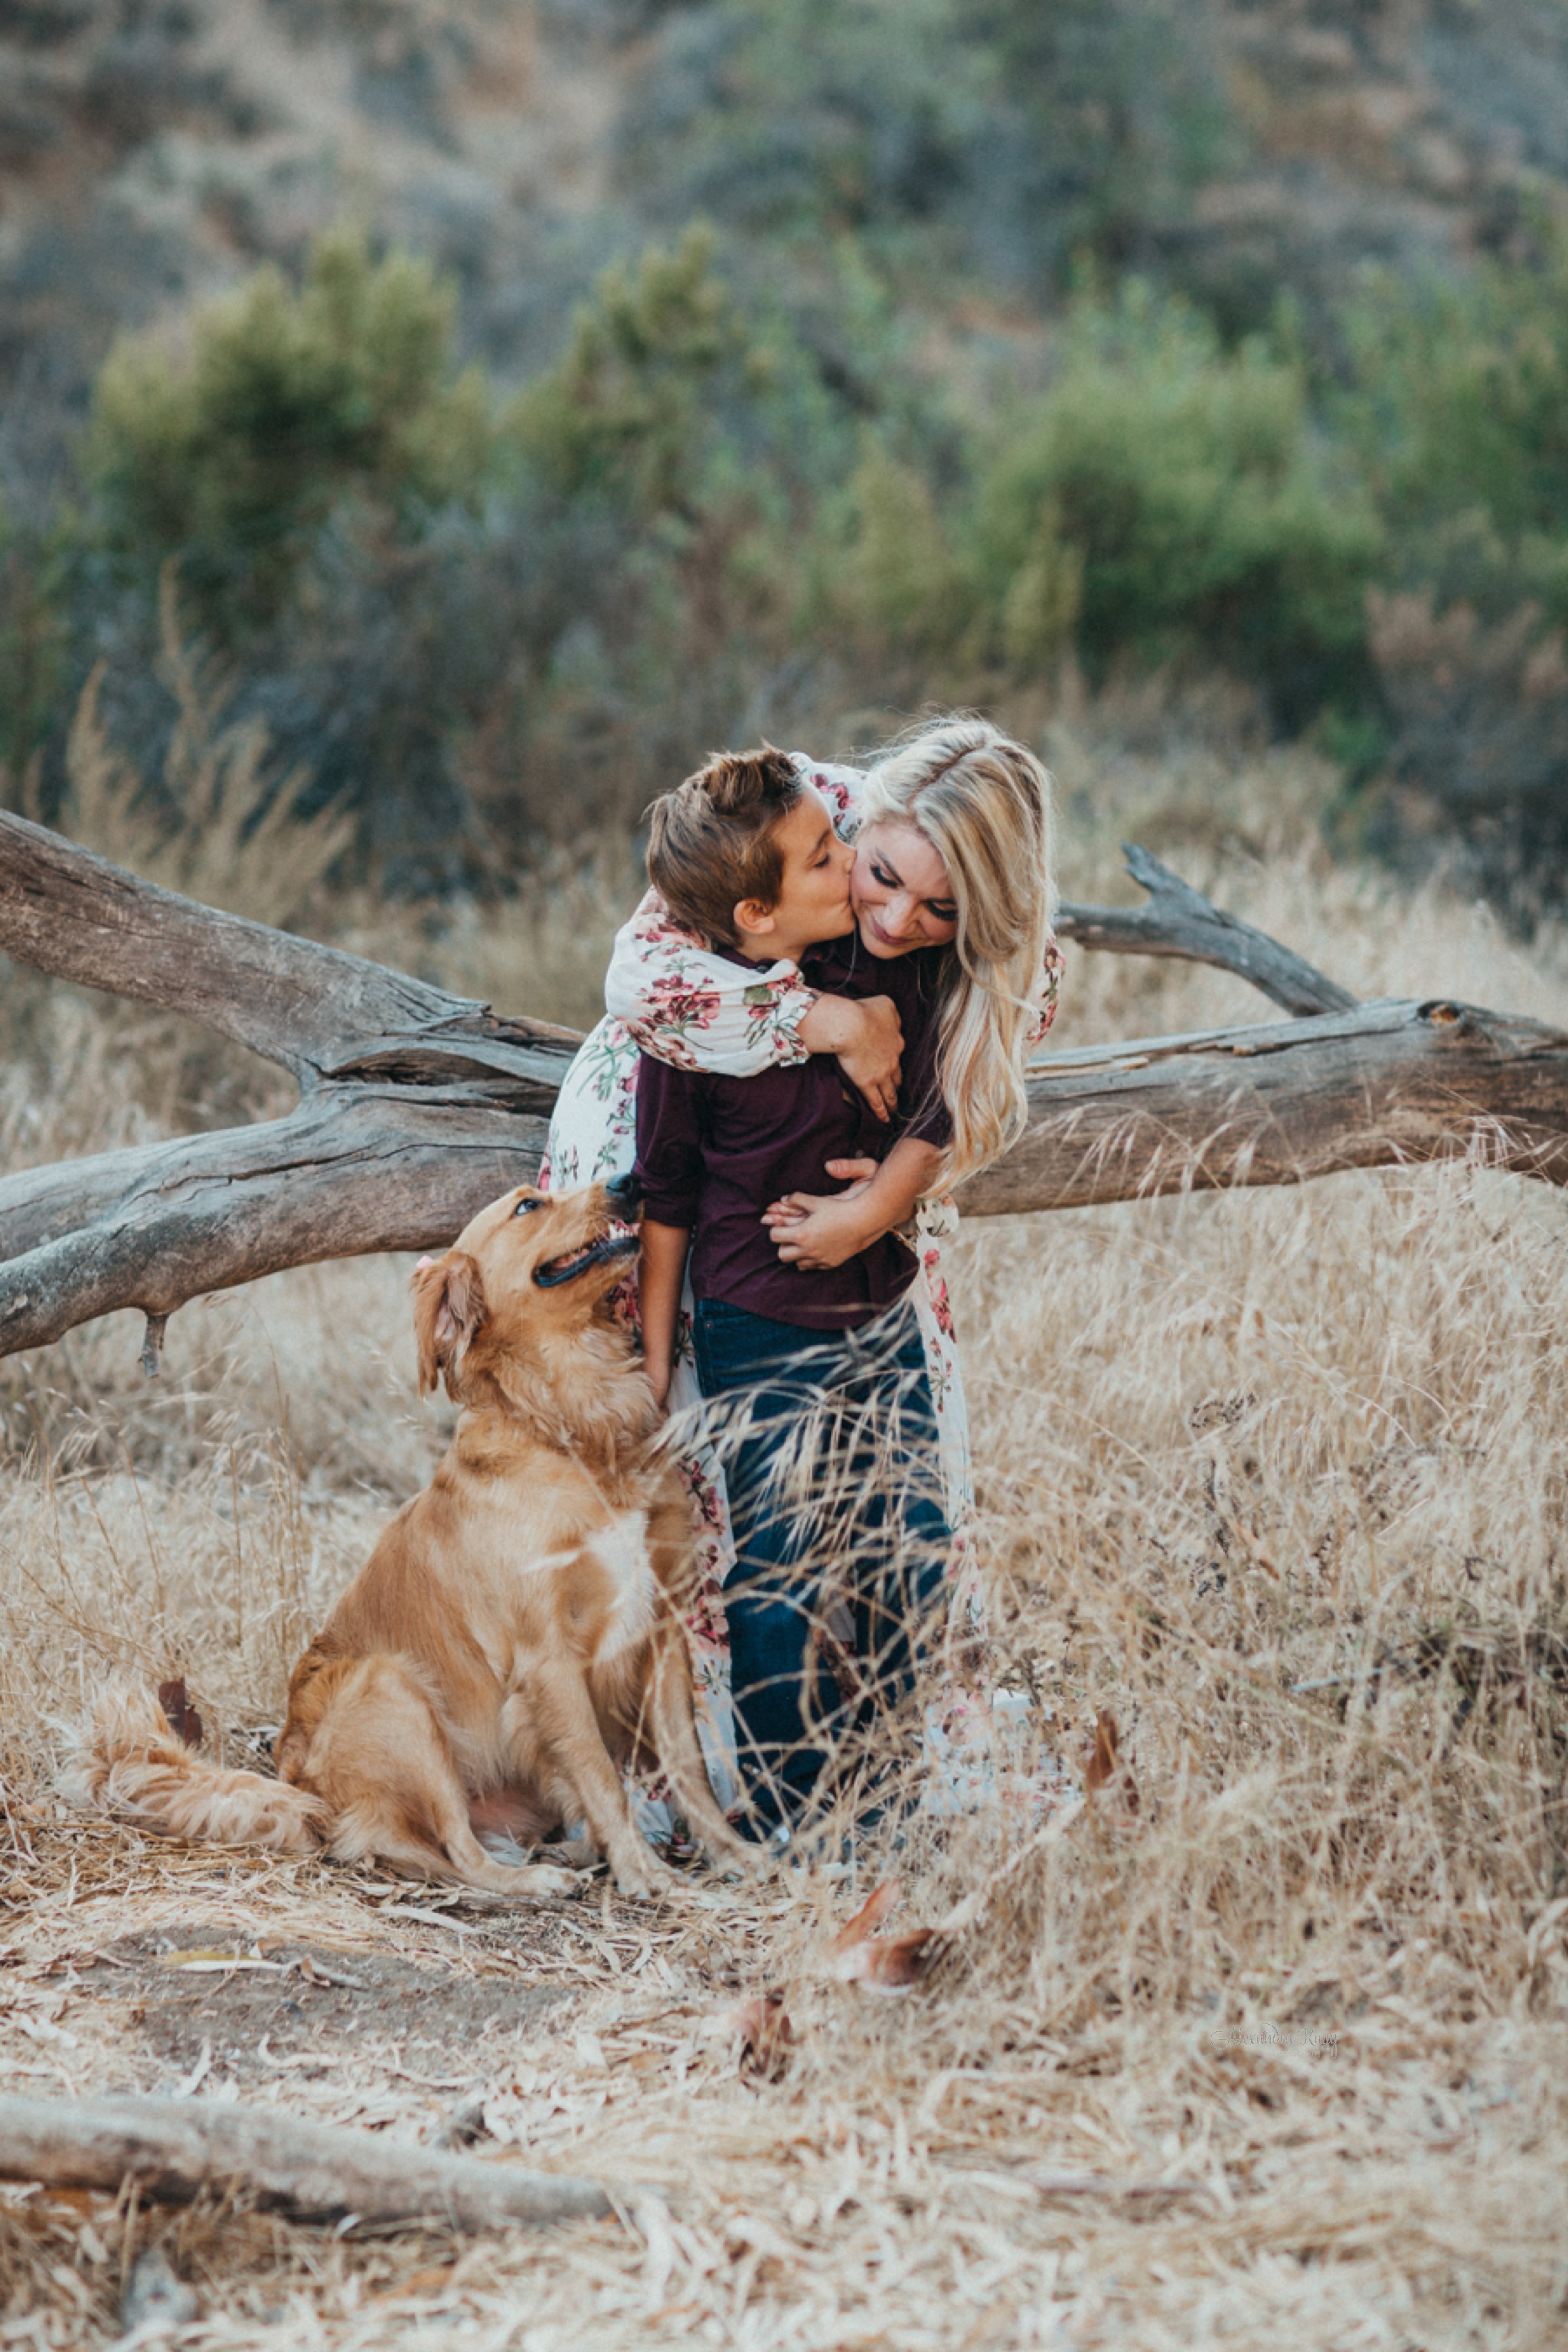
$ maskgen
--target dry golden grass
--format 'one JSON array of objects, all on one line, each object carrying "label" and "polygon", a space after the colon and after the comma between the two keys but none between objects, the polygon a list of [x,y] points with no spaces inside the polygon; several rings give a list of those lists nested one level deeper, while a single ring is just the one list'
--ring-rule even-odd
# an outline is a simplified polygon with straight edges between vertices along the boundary
[{"label": "dry golden grass", "polygon": [[[576,2347],[1543,2347],[1568,2330],[1563,2020],[1568,2003],[1568,1571],[1562,1558],[1568,1366],[1563,1202],[1548,1192],[1462,1168],[970,1226],[953,1254],[999,1648],[1047,1737],[1075,1760],[1098,1710],[1114,1710],[1142,1799],[1134,1812],[1110,1793],[1000,1876],[1023,1832],[983,1820],[862,1862],[855,1883],[816,1868],[758,1893],[700,1879],[657,1910],[595,1895],[570,1915],[500,1912],[325,1866],[173,1850],[60,1811],[51,1791],[59,1733],[109,1664],[187,1676],[231,1756],[278,1715],[289,1652],[441,1444],[441,1413],[414,1402],[403,1265],[375,1261],[296,1273],[176,1318],[159,1388],[141,1385],[129,1318],[0,1370],[0,1697],[10,1842],[0,2053],[23,2085],[205,2091],[426,2137],[472,2099],[492,2147],[626,2186],[627,2221],[466,2245],[432,2232],[366,2242],[215,2211],[149,2219],[91,2199],[0,2203],[0,2261],[14,2286],[0,2343],[107,2341],[127,2252],[163,2235],[201,2299],[190,2345]],[[1479,912],[1432,893],[1411,903],[1296,844],[1320,782],[1304,762],[1238,782],[1195,759],[1165,798],[1156,846],[1362,993],[1453,993],[1568,1023],[1568,971],[1556,942],[1518,950]],[[16,1147],[38,1159],[154,1126],[168,1103],[168,1041],[107,1059],[98,1015],[37,992],[6,1115]],[[1256,1016],[1257,1000],[1215,974],[1075,956],[1062,1034],[1075,1042]],[[894,2000],[833,1976],[828,1939],[879,1873],[904,1877],[896,1930],[987,1885],[974,1923],[928,1983]],[[421,946],[429,970],[536,1010],[552,938],[591,965],[582,908]],[[1135,749],[1073,772],[1068,742],[1067,891],[1105,893],[1114,842],[1160,802]],[[766,1985],[784,1989],[795,2038],[778,2080],[749,2076],[722,2012]],[[230,1955],[228,1966],[173,1967],[188,1947]]]}]

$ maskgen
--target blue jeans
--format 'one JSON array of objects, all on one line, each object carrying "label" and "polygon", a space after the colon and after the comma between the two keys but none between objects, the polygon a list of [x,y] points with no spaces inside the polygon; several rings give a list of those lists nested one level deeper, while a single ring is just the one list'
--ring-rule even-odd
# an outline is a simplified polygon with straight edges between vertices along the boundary
[{"label": "blue jeans", "polygon": [[[921,1631],[942,1601],[951,1535],[942,1500],[937,1425],[921,1330],[908,1301],[856,1331],[826,1335],[769,1319],[721,1301],[698,1300],[693,1322],[696,1367],[726,1478],[737,1559],[724,1588],[736,1727],[756,1835],[801,1820],[843,1736],[883,1721],[912,1691]],[[854,1622],[854,1691],[846,1697],[820,1665],[816,1636],[836,1597],[847,1603]]]}]

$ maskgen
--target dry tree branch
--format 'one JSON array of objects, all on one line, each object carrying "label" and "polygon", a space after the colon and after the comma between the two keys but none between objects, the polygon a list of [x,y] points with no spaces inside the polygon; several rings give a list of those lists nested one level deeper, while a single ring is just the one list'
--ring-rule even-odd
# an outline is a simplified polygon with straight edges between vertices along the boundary
[{"label": "dry tree branch", "polygon": [[1237,974],[1291,1013],[1300,1016],[1352,1010],[1356,998],[1271,938],[1217,908],[1144,848],[1124,843],[1123,855],[1128,872],[1149,895],[1147,905],[1131,909],[1092,907],[1063,902],[1057,912],[1058,936],[1090,948],[1206,962]]},{"label": "dry tree branch", "polygon": [[206,2187],[241,2186],[262,2207],[313,2221],[437,2220],[457,2228],[492,2231],[510,2225],[607,2216],[613,2201],[598,2183],[473,2157],[394,2146],[373,2135],[224,2103],[126,2095],[69,2101],[16,2095],[0,2096],[0,2176],[53,2185],[118,2191],[128,2178],[147,2196],[162,2202],[189,2203]]},{"label": "dry tree branch", "polygon": [[[61,977],[184,1013],[291,1069],[302,1090],[299,1108],[282,1119],[30,1171],[0,1180],[0,1355],[39,1345],[116,1307],[139,1307],[150,1318],[148,1351],[155,1363],[161,1320],[194,1297],[325,1257],[443,1245],[488,1199],[536,1172],[551,1106],[577,1041],[572,1032],[511,1018],[357,958],[210,909],[131,876],[22,818],[0,812],[0,948]],[[1152,895],[1143,910],[1068,909],[1080,940],[1222,963],[1311,1017],[1057,1055],[1033,1069],[1029,1130],[1003,1161],[964,1188],[965,1211],[984,1214],[1086,1205],[1187,1189],[1295,1182],[1338,1170],[1466,1156],[1559,1182],[1568,1181],[1568,1036],[1522,1018],[1438,1003],[1357,1005],[1331,982],[1258,932],[1219,913],[1142,852],[1129,851],[1129,865]]]}]

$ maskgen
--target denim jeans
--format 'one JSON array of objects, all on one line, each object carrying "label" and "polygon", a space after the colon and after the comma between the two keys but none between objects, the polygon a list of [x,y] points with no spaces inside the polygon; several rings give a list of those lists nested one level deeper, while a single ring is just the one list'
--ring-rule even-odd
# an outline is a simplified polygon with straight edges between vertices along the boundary
[{"label": "denim jeans", "polygon": [[[727,1482],[736,1558],[725,1588],[734,1715],[755,1835],[801,1821],[839,1741],[889,1717],[912,1688],[922,1626],[942,1601],[951,1535],[942,1501],[937,1425],[921,1330],[908,1301],[853,1332],[824,1334],[772,1320],[724,1302],[698,1300],[694,1318],[695,1364]],[[816,1634],[836,1599],[853,1615],[855,1689],[846,1696],[821,1665]]]}]

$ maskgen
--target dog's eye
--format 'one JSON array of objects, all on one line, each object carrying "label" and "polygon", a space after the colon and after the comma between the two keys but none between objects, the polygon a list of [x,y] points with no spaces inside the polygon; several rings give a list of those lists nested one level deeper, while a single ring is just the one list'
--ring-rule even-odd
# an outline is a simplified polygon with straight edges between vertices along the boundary
[{"label": "dog's eye", "polygon": [[519,1202],[514,1212],[514,1216],[521,1216],[531,1213],[542,1208],[546,1203],[542,1199],[525,1197]]}]

